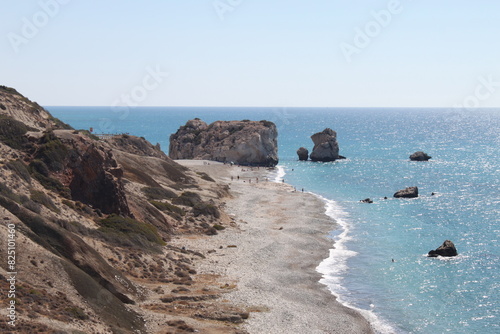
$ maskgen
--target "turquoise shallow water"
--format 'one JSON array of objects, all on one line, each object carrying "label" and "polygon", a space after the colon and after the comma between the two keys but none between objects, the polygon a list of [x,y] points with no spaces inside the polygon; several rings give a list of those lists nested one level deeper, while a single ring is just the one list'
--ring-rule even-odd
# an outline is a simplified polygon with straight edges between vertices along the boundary
[{"label": "turquoise shallow water", "polygon": [[[336,246],[318,269],[325,275],[323,281],[344,303],[363,310],[381,332],[410,333],[500,333],[499,259],[500,205],[500,158],[499,154],[500,110],[469,111],[437,109],[364,109],[248,108],[159,108],[113,109],[105,107],[47,107],[53,114],[76,128],[94,128],[97,133],[127,132],[158,143],[167,152],[169,136],[188,120],[197,116],[206,121],[244,119],[273,121],[278,125],[280,166],[287,182],[323,197],[329,214],[340,222],[341,228],[332,231],[331,236],[336,242]],[[301,146],[312,149],[310,135],[329,127],[337,131],[341,154],[349,159],[330,163],[297,162],[295,151]],[[431,259],[424,256],[429,250],[437,248],[446,239],[453,240],[460,256],[450,259]],[[408,186],[418,186],[421,196],[416,199],[392,199],[393,192]],[[428,162],[409,162],[408,155],[421,149],[434,157]],[[366,196],[374,199],[373,205],[360,203]]]}]

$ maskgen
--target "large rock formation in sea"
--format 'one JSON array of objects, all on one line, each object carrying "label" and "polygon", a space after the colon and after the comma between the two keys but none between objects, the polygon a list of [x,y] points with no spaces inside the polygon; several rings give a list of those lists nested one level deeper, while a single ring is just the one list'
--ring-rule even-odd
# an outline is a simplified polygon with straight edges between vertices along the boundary
[{"label": "large rock formation in sea", "polygon": [[320,161],[325,162],[334,161],[343,157],[339,156],[339,146],[336,137],[337,136],[336,132],[329,128],[310,136],[314,143],[314,147],[312,152],[310,155],[310,159],[313,161]]},{"label": "large rock formation in sea", "polygon": [[432,157],[422,151],[418,151],[410,155],[409,159],[412,161],[427,161],[432,158]]},{"label": "large rock formation in sea", "polygon": [[393,196],[393,197],[398,198],[413,198],[418,197],[418,187],[407,187],[407,188],[397,191]]},{"label": "large rock formation in sea", "polygon": [[458,253],[455,246],[453,242],[449,240],[445,240],[442,245],[437,248],[436,250],[432,250],[428,252],[428,257],[435,257],[440,256],[449,257],[456,256],[459,254]]},{"label": "large rock formation in sea", "polygon": [[274,123],[267,121],[217,121],[209,125],[199,119],[194,119],[187,122],[186,125],[180,127],[178,131],[170,136],[169,157],[175,160],[180,159],[187,159],[210,160],[222,162],[231,162],[242,165],[265,166],[274,166],[278,164],[277,147],[277,130]]}]

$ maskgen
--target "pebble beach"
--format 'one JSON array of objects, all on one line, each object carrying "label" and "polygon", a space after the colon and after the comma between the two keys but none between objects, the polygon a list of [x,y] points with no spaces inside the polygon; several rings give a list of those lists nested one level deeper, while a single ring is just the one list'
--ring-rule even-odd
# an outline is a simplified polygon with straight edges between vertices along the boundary
[{"label": "pebble beach", "polygon": [[177,161],[197,171],[207,173],[218,182],[229,185],[232,198],[227,201],[225,210],[235,223],[235,228],[229,228],[217,235],[201,239],[183,240],[190,248],[208,254],[207,259],[198,264],[197,273],[217,274],[223,276],[236,287],[224,297],[230,302],[250,310],[250,318],[241,326],[250,333],[373,333],[367,320],[356,311],[341,305],[324,285],[319,282],[322,275],[315,270],[320,262],[327,257],[334,242],[328,238],[328,232],[335,228],[335,222],[325,214],[325,203],[311,194],[298,191],[286,183],[271,182],[269,172],[265,169],[232,166],[203,161]]}]

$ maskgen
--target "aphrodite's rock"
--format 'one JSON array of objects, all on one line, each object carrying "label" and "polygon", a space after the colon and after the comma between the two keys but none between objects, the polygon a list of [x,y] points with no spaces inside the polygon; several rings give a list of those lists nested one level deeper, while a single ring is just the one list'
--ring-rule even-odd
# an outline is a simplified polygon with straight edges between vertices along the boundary
[{"label": "aphrodite's rock", "polygon": [[429,257],[435,257],[440,256],[449,257],[456,256],[459,254],[458,253],[453,242],[449,240],[445,240],[443,244],[435,250],[433,250],[429,251],[428,256]]},{"label": "aphrodite's rock", "polygon": [[312,141],[313,139],[314,145],[313,152],[311,153],[310,158],[313,161],[319,161],[326,162],[333,161],[339,159],[339,148],[338,143],[336,137],[336,132],[329,128],[327,128],[321,132],[315,134],[311,136]]},{"label": "aphrodite's rock", "polygon": [[302,147],[301,147],[297,150],[297,154],[298,156],[300,161],[307,161],[309,156],[309,152],[306,148]]},{"label": "aphrodite's rock", "polygon": [[422,151],[418,151],[409,156],[410,160],[415,161],[428,161],[432,157]]},{"label": "aphrodite's rock", "polygon": [[199,119],[195,119],[187,122],[185,126],[180,127],[178,131],[170,136],[169,156],[173,159],[183,159],[212,160],[222,162],[232,162],[243,165],[268,166],[274,166],[278,163],[277,148],[277,130],[274,123],[267,121],[217,121],[209,125]]},{"label": "aphrodite's rock", "polygon": [[402,190],[397,191],[393,196],[396,198],[413,198],[418,197],[418,187],[409,187]]}]

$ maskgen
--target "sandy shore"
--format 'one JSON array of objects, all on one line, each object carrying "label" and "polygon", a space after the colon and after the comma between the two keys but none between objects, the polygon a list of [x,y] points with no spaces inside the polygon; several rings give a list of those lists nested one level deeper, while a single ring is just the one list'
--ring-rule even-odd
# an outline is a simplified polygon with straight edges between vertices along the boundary
[{"label": "sandy shore", "polygon": [[203,273],[221,275],[237,287],[224,296],[227,300],[250,311],[250,316],[242,327],[250,333],[260,334],[269,333],[372,333],[370,325],[359,313],[340,304],[324,285],[319,283],[321,276],[316,269],[320,262],[327,257],[333,241],[327,238],[327,233],[334,228],[335,222],[324,214],[324,203],[313,195],[294,191],[290,185],[266,181],[267,172],[264,168],[251,170],[245,167],[229,166],[216,163],[207,164],[201,161],[178,161],[182,164],[198,171],[206,172],[218,181],[229,184],[233,198],[227,201],[225,210],[236,221],[236,227],[227,229],[217,235],[201,240],[192,240],[187,246],[205,253],[211,250],[209,257],[199,265],[198,272]]}]

